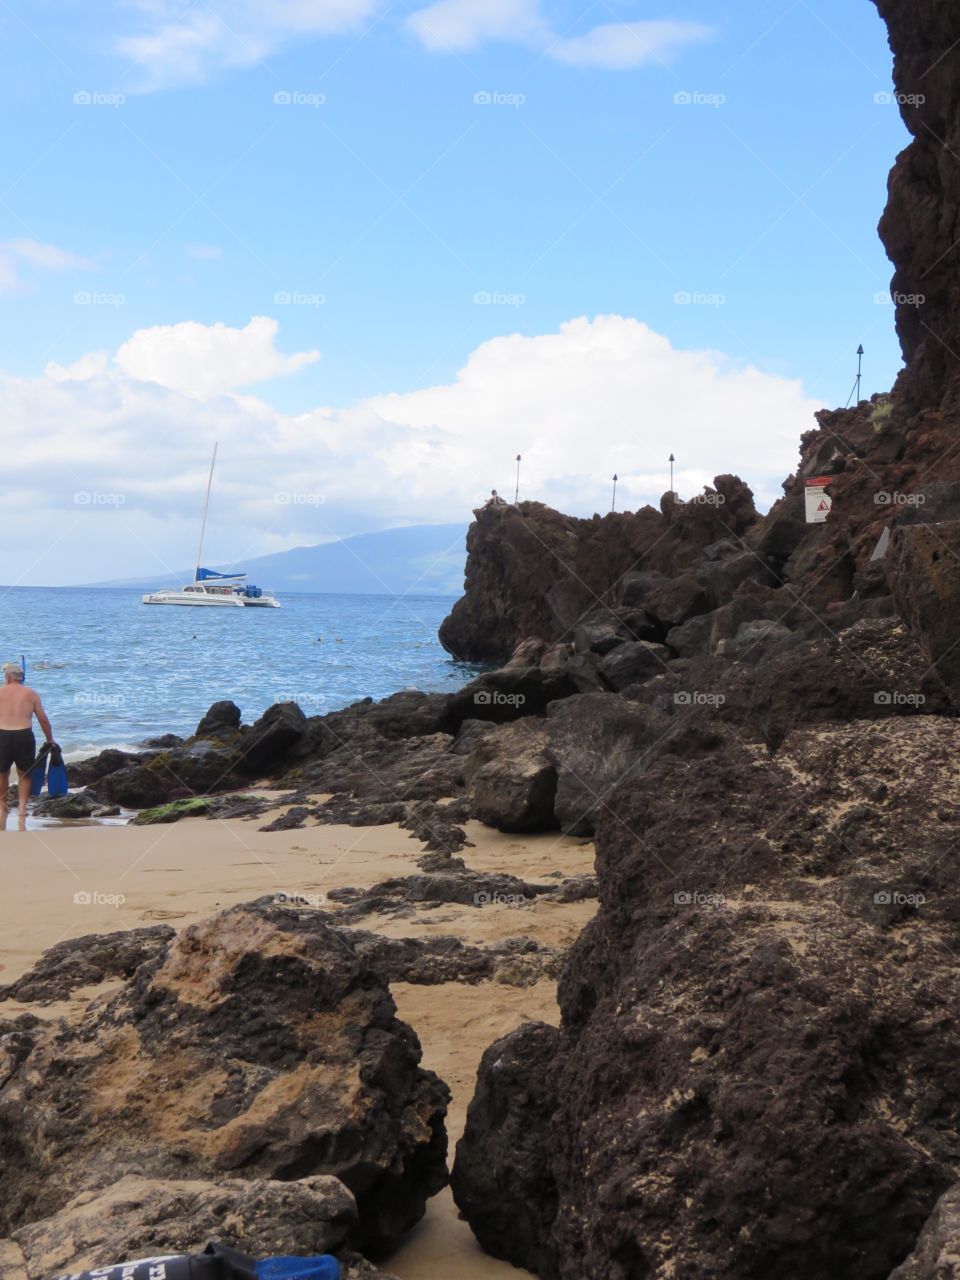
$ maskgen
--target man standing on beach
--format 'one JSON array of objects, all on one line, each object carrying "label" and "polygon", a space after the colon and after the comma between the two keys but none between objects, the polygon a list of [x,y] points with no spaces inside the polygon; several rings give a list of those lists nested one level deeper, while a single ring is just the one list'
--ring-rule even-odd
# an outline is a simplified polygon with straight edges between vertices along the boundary
[{"label": "man standing on beach", "polygon": [[18,777],[18,803],[19,831],[26,831],[26,807],[31,788],[30,769],[36,758],[36,743],[31,722],[35,714],[48,743],[53,741],[52,729],[38,693],[24,684],[23,667],[17,663],[5,663],[2,668],[4,681],[0,689],[0,830],[5,830],[8,813],[7,801],[10,769],[15,763]]}]

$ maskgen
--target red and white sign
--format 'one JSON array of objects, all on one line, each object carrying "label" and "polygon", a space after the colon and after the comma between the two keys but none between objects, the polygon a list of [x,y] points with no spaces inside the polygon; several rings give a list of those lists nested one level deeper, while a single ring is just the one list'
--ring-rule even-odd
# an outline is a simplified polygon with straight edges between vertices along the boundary
[{"label": "red and white sign", "polygon": [[825,523],[832,507],[832,500],[824,491],[834,478],[833,476],[809,478],[805,483],[806,523]]}]

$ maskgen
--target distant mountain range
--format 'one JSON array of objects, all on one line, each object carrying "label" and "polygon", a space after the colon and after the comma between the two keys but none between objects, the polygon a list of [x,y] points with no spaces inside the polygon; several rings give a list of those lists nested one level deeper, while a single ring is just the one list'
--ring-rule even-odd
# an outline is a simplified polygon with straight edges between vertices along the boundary
[{"label": "distant mountain range", "polygon": [[[466,524],[413,526],[357,535],[321,545],[300,547],[230,565],[206,565],[221,572],[246,571],[251,582],[281,592],[313,592],[359,594],[459,595],[463,588]],[[94,587],[131,587],[147,591],[182,584],[192,579],[192,568],[173,575],[147,576],[90,584]]]}]

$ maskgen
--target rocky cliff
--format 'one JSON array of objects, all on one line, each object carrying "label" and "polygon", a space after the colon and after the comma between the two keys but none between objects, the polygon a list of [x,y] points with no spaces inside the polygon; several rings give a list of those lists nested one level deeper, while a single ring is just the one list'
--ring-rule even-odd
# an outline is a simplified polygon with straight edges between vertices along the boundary
[{"label": "rocky cliff", "polygon": [[[529,1024],[489,1048],[451,1177],[456,1198],[485,1248],[550,1280],[755,1280],[773,1275],[809,1280],[929,1280],[960,1275],[960,1105],[953,1012],[960,989],[960,816],[953,787],[960,702],[960,379],[960,9],[926,0],[875,0],[889,28],[900,107],[915,139],[895,164],[881,234],[896,268],[897,322],[907,366],[892,393],[846,411],[824,411],[801,443],[801,462],[770,514],[701,544],[687,537],[676,559],[654,563],[673,503],[631,519],[645,526],[624,577],[588,580],[596,597],[561,630],[547,598],[555,580],[541,567],[526,591],[548,609],[527,613],[519,658],[566,670],[581,692],[546,709],[539,746],[558,771],[553,815],[564,830],[595,829],[600,912],[576,944],[560,979],[561,1029]],[[485,763],[479,797],[489,814],[498,782],[506,809],[519,810],[509,784],[536,774],[530,724],[515,768],[506,730],[498,773]],[[444,640],[455,651],[479,634],[492,579],[476,564]],[[825,526],[804,524],[803,479],[829,474],[833,509]],[[534,512],[480,514],[473,546],[490,548],[504,580],[498,521],[536,519]],[[669,620],[660,600],[673,593],[678,609]],[[737,580],[744,555],[760,568]]]}]

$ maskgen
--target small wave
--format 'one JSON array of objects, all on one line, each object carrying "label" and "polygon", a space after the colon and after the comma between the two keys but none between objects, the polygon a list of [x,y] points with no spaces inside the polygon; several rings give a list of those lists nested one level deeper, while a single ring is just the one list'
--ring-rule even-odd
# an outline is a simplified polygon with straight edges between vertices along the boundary
[{"label": "small wave", "polygon": [[139,745],[121,742],[117,743],[91,743],[67,748],[63,748],[63,757],[66,764],[74,763],[78,761],[90,758],[105,750],[112,749],[134,754],[142,753],[144,748]]},{"label": "small wave", "polygon": [[30,665],[33,670],[52,670],[65,668],[67,664],[63,662],[56,662],[38,661],[31,664]]}]

